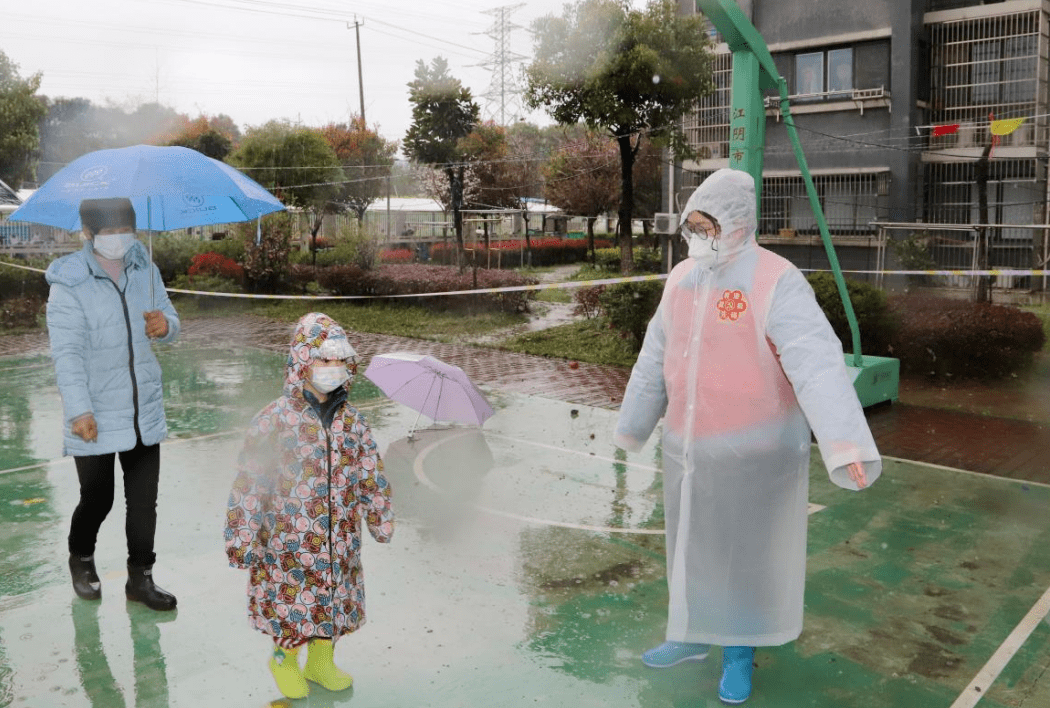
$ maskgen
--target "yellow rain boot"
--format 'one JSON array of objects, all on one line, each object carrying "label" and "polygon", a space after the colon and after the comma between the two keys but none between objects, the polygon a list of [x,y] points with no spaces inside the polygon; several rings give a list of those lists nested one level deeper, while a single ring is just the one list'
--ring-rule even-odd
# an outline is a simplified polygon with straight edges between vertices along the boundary
[{"label": "yellow rain boot", "polygon": [[322,686],[329,691],[340,691],[350,688],[353,682],[352,677],[335,666],[333,659],[333,642],[329,639],[312,639],[309,643],[309,649],[304,674],[305,678]]},{"label": "yellow rain boot", "polygon": [[269,663],[269,667],[278,688],[285,697],[292,699],[305,698],[309,692],[309,687],[299,666],[298,660],[299,646],[292,649],[286,649],[275,644],[272,657]]}]

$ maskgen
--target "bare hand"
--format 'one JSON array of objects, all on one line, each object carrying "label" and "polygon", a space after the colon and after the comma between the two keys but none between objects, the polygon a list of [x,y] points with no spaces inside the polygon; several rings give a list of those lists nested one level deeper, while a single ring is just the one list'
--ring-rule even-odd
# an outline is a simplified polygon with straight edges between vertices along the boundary
[{"label": "bare hand", "polygon": [[79,417],[72,422],[71,427],[72,434],[79,437],[87,442],[95,442],[97,439],[97,425],[95,420],[93,414],[89,413]]},{"label": "bare hand", "polygon": [[859,489],[863,489],[868,485],[863,463],[859,462],[855,462],[848,465],[848,471],[850,479],[857,485]]},{"label": "bare hand", "polygon": [[143,315],[146,323],[145,328],[146,333],[149,338],[162,338],[168,334],[168,323],[162,311],[159,310],[145,311]]}]

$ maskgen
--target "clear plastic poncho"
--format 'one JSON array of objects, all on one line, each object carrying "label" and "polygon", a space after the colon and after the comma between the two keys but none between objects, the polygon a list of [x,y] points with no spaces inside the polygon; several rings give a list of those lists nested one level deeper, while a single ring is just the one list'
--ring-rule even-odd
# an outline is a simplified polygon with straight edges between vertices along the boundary
[{"label": "clear plastic poncho", "polygon": [[625,392],[615,434],[616,444],[633,452],[641,448],[663,415],[662,449],[669,602],[667,640],[733,646],[772,646],[794,640],[801,634],[805,575],[809,464],[811,428],[832,481],[842,488],[857,490],[846,469],[851,462],[863,462],[869,486],[881,473],[881,460],[854,389],[841,346],[801,272],[788,261],[757,245],[756,195],[751,175],[725,168],[710,175],[688,200],[681,219],[698,210],[713,216],[722,228],[713,265],[689,258],[672,269]]}]

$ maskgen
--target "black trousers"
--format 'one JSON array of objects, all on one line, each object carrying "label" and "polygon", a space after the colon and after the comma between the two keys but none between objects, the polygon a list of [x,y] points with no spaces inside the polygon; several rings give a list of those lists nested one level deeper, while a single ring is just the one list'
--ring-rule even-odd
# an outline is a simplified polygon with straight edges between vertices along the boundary
[{"label": "black trousers", "polygon": [[126,531],[129,565],[150,567],[155,563],[154,540],[157,520],[156,507],[158,491],[160,459],[159,445],[144,446],[139,440],[135,448],[124,452],[74,457],[80,485],[80,500],[72,516],[68,545],[71,554],[85,557],[94,554],[99,529],[113,506],[115,483],[115,457],[119,456],[123,474],[126,509]]}]

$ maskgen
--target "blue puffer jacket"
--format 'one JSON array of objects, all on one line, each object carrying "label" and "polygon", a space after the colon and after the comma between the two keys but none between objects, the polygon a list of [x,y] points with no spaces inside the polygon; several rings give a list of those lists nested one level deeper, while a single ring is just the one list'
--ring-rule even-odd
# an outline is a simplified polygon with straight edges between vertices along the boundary
[{"label": "blue puffer jacket", "polygon": [[[163,402],[161,370],[145,331],[144,311],[162,309],[168,324],[168,334],[160,342],[172,341],[179,334],[180,322],[166,292],[158,269],[151,263],[145,247],[137,240],[125,255],[125,268],[118,284],[113,281],[95,259],[90,241],[80,251],[55,260],[44,274],[51,287],[46,313],[51,350],[64,409],[64,455],[82,456],[118,452],[133,449],[139,436],[145,445],[158,444],[167,434]],[[71,421],[88,412],[94,415],[98,430],[97,442],[88,443],[71,433]],[[151,306],[150,277],[153,281],[155,305]]]}]

